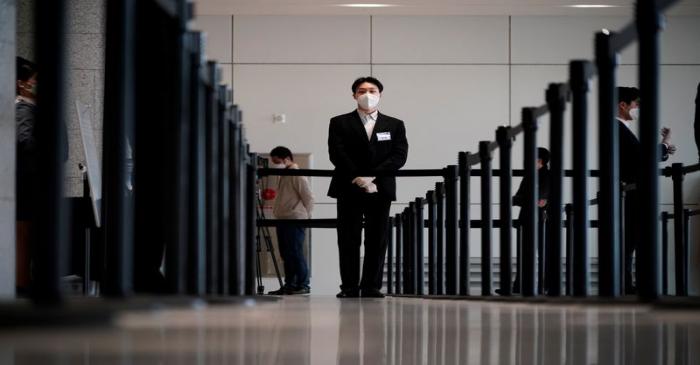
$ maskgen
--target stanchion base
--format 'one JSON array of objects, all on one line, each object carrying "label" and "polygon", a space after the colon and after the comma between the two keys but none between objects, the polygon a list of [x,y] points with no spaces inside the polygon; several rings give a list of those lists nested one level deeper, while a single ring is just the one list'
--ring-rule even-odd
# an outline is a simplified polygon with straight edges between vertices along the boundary
[{"label": "stanchion base", "polygon": [[197,308],[212,305],[251,305],[274,302],[282,298],[274,296],[203,297],[135,296],[127,299],[105,298],[69,298],[60,304],[49,306],[39,306],[27,299],[19,299],[12,301],[0,302],[0,328],[33,327],[64,327],[110,325],[115,317],[125,311],[145,311],[190,308]]}]

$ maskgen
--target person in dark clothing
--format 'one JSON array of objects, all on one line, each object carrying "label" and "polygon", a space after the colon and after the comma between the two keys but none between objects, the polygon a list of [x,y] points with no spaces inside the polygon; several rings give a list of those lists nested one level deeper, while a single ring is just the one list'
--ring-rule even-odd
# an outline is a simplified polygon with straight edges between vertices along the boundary
[{"label": "person in dark clothing", "polygon": [[[550,152],[545,148],[539,146],[536,165],[538,170],[538,231],[537,254],[540,264],[538,267],[543,268],[544,242],[544,224],[546,216],[545,214],[549,193],[549,170],[548,165],[550,158]],[[513,205],[523,207],[525,196],[525,179],[523,179],[513,199]],[[521,264],[518,262],[512,293],[521,293],[520,282],[520,276]],[[518,221],[522,222],[526,218],[524,209],[520,209]],[[538,281],[538,292],[541,293],[543,283]],[[521,248],[517,247],[518,252],[516,256],[521,257]],[[542,272],[540,272],[539,279],[543,278]]]},{"label": "person in dark clothing", "polygon": [[34,217],[34,201],[38,176],[37,169],[37,154],[35,130],[36,112],[36,97],[37,75],[36,68],[33,63],[22,58],[17,58],[16,71],[16,94],[15,105],[16,127],[16,232],[17,236],[16,243],[16,286],[18,295],[26,295],[30,282],[30,266],[31,222]]},{"label": "person in dark clothing", "polygon": [[[16,269],[16,286],[18,295],[25,295],[31,280],[31,262],[32,222],[35,218],[37,190],[39,176],[38,155],[38,147],[36,131],[37,96],[38,74],[35,64],[19,56],[16,60],[16,93],[15,106],[16,128]],[[62,153],[63,161],[68,160],[68,148],[66,144]],[[67,141],[67,131],[63,129],[64,137]]]},{"label": "person in dark clothing", "polygon": [[[372,77],[361,77],[352,84],[352,94],[357,103],[357,109],[345,114],[334,117],[330,120],[328,143],[329,157],[335,168],[328,192],[329,196],[337,199],[337,228],[341,281],[341,290],[337,298],[370,297],[384,297],[381,291],[385,256],[387,245],[388,220],[392,201],[396,199],[396,179],[392,176],[371,177],[360,175],[373,171],[396,171],[406,163],[408,148],[404,121],[379,113],[378,106],[383,86],[380,81]],[[365,233],[365,255],[360,281],[360,252],[363,226]]]},{"label": "person in dark clothing", "polygon": [[[617,121],[619,125],[619,144],[620,180],[626,184],[638,184],[639,180],[641,145],[632,128],[632,123],[638,119],[639,111],[640,95],[638,89],[633,87],[617,87],[618,100]],[[639,240],[637,227],[640,197],[635,189],[625,192],[624,212],[625,252],[625,294],[636,294],[632,274],[632,259]],[[670,128],[661,128],[662,143],[659,145],[662,161],[666,161],[676,151],[676,147],[670,143]]]}]

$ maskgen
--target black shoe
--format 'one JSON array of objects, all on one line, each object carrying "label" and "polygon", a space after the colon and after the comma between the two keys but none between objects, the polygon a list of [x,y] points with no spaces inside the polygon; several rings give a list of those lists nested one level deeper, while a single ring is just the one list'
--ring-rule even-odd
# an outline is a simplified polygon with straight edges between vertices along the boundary
[{"label": "black shoe", "polygon": [[308,287],[298,287],[300,288],[295,288],[288,291],[287,294],[290,295],[300,295],[309,294],[310,292],[310,288]]},{"label": "black shoe", "polygon": [[335,296],[338,298],[355,298],[359,297],[359,291],[356,289],[352,290],[342,290]]},{"label": "black shoe", "polygon": [[361,297],[366,298],[383,298],[386,296],[378,290],[376,289],[362,289],[361,293]]}]

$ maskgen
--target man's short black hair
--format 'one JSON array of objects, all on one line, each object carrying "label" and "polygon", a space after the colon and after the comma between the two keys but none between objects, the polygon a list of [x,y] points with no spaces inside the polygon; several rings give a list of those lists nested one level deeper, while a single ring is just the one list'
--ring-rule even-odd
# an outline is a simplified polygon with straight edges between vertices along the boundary
[{"label": "man's short black hair", "polygon": [[361,77],[355,80],[352,85],[352,91],[354,95],[357,92],[357,88],[363,83],[367,82],[373,84],[378,87],[380,94],[383,90],[383,86],[381,82],[377,79],[373,77],[369,76],[365,77]]},{"label": "man's short black hair", "polygon": [[291,150],[286,147],[282,146],[278,146],[274,148],[273,148],[269,155],[272,157],[277,157],[283,159],[287,158],[288,156],[293,162],[293,155],[291,151]]},{"label": "man's short black hair", "polygon": [[549,150],[543,147],[539,147],[538,150],[538,156],[537,158],[541,160],[544,165],[546,165],[549,163],[550,159],[550,154]]},{"label": "man's short black hair", "polygon": [[624,102],[629,104],[633,101],[640,99],[640,93],[638,88],[632,87],[617,87],[618,98],[618,102]]},{"label": "man's short black hair", "polygon": [[[17,81],[27,82],[34,76],[37,74],[37,70],[36,65],[32,62],[26,59],[21,57],[16,57],[16,77]],[[19,96],[19,89],[16,85],[16,92]]]}]

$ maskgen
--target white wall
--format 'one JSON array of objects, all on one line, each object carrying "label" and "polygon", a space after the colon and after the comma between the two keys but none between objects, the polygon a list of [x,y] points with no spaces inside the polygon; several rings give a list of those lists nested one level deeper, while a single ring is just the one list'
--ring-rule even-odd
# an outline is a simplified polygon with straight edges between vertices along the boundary
[{"label": "white wall", "polygon": [[[68,132],[69,158],[65,165],[65,179],[64,190],[67,196],[82,196],[83,192],[82,174],[78,167],[79,163],[85,164],[85,160],[75,102],[78,101],[90,108],[90,115],[98,154],[102,152],[102,133],[104,82],[105,4],[105,0],[70,0],[68,4],[67,44],[68,78],[68,94],[65,98],[66,120]],[[36,0],[22,0],[17,2],[17,55],[35,61],[34,46],[34,28],[33,9]]]},{"label": "white wall", "polygon": [[[547,83],[566,81],[568,60],[575,58],[592,58],[593,32],[601,28],[620,29],[629,19],[625,17],[543,16],[199,16],[194,25],[208,33],[208,53],[222,63],[225,82],[233,84],[235,102],[242,107],[248,136],[254,151],[266,152],[276,145],[286,145],[294,151],[314,154],[315,168],[328,169],[332,167],[327,157],[327,124],[330,117],[352,110],[355,106],[350,89],[351,82],[358,76],[375,75],[385,84],[380,111],[405,120],[410,148],[406,169],[435,168],[456,163],[457,151],[464,150],[475,152],[479,140],[493,140],[497,125],[518,124],[521,107],[543,105]],[[661,123],[670,127],[679,151],[669,162],[695,163],[698,155],[692,137],[695,89],[700,76],[700,20],[696,17],[671,17],[662,38],[661,95]],[[315,294],[332,294],[339,283],[335,232],[331,230],[314,229],[312,286]],[[399,186],[399,199],[392,212],[398,212],[411,200],[434,186],[435,178],[403,178]],[[622,53],[618,81],[620,85],[636,85],[636,46]],[[326,197],[327,179],[315,178],[313,185],[318,204],[316,217],[335,217],[334,200]],[[594,79],[590,101],[590,168],[598,168],[595,84]],[[700,199],[700,175],[686,178],[685,202],[693,207]],[[479,179],[472,179],[472,218],[479,218]],[[661,197],[664,211],[672,208],[671,182],[663,180]],[[548,146],[548,118],[544,116],[538,137],[540,145]],[[514,169],[522,166],[522,139],[518,139],[514,151]],[[288,123],[281,125],[272,123],[272,113],[286,113]],[[471,232],[473,255],[479,255],[479,231]],[[591,231],[591,254],[596,255],[595,231]],[[592,197],[597,190],[596,180],[588,186]],[[566,140],[570,140],[570,119],[567,115]],[[498,255],[498,238],[494,231],[494,252]],[[494,189],[494,203],[498,200]]]}]

